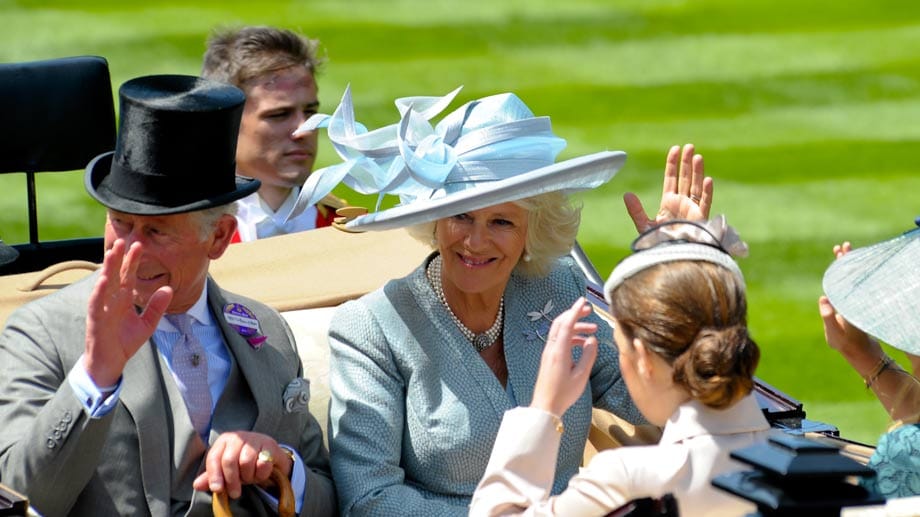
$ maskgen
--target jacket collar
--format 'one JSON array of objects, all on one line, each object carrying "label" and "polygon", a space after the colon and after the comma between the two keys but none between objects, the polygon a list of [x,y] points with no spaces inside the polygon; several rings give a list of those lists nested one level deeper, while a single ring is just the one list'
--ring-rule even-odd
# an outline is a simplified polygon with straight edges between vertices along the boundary
[{"label": "jacket collar", "polygon": [[768,430],[769,426],[756,400],[755,394],[751,393],[729,408],[722,410],[713,409],[697,401],[693,400],[680,405],[666,424],[660,442],[661,444],[678,443],[701,435],[728,435]]}]

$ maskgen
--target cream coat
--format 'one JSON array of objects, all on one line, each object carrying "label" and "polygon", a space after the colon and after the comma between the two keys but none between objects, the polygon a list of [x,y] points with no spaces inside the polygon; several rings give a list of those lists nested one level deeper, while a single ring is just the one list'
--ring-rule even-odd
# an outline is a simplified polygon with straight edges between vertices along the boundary
[{"label": "cream coat", "polygon": [[712,487],[709,481],[718,474],[745,469],[744,465],[729,459],[729,452],[766,439],[769,427],[752,393],[727,410],[715,410],[695,401],[682,404],[667,422],[659,445],[626,447],[601,452],[571,480],[566,491],[550,498],[556,454],[561,440],[551,416],[543,411],[529,408],[517,408],[506,412],[486,472],[473,497],[470,515],[587,516],[603,515],[633,499],[673,493],[678,501],[680,516],[734,516],[745,515],[755,510],[754,505]]}]

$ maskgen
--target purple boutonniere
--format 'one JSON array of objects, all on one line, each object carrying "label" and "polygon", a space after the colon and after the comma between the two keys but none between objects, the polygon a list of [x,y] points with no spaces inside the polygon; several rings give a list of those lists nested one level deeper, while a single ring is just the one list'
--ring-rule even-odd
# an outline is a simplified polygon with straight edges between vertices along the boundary
[{"label": "purple boutonniere", "polygon": [[260,325],[253,312],[242,304],[234,303],[230,303],[225,306],[223,310],[223,315],[229,326],[235,329],[247,342],[253,349],[257,351],[261,349],[267,337],[261,334],[260,329]]}]

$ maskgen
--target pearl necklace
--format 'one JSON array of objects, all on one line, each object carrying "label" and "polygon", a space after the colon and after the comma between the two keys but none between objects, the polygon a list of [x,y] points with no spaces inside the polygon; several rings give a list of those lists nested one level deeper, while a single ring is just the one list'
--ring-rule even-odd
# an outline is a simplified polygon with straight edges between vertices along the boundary
[{"label": "pearl necklace", "polygon": [[501,298],[498,313],[495,321],[489,329],[482,333],[476,334],[466,326],[463,323],[455,314],[447,303],[442,284],[442,258],[438,254],[430,263],[426,272],[428,280],[439,300],[447,310],[453,321],[463,334],[471,343],[476,350],[480,353],[494,344],[497,340],[501,332],[503,324],[503,319],[504,297]]}]

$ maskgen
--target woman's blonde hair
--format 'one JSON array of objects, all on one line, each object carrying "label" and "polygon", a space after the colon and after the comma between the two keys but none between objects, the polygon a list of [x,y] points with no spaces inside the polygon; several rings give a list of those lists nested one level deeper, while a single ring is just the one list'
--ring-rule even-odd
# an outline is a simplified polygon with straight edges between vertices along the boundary
[{"label": "woman's blonde hair", "polygon": [[[525,252],[515,269],[523,274],[529,276],[547,276],[552,269],[557,259],[569,253],[574,245],[580,222],[581,206],[572,203],[568,196],[560,192],[552,192],[513,202],[528,211],[528,219]],[[437,248],[436,231],[437,220],[412,226],[407,229],[409,234],[421,242],[433,248]]]},{"label": "woman's blonde hair", "polygon": [[759,348],[749,335],[746,323],[746,301],[743,281],[727,269],[714,263],[702,261],[676,261],[654,265],[628,278],[611,293],[611,311],[626,336],[639,339],[672,366],[674,382],[687,390],[691,397],[712,408],[727,408],[751,392],[754,385],[753,375],[759,360]]}]

